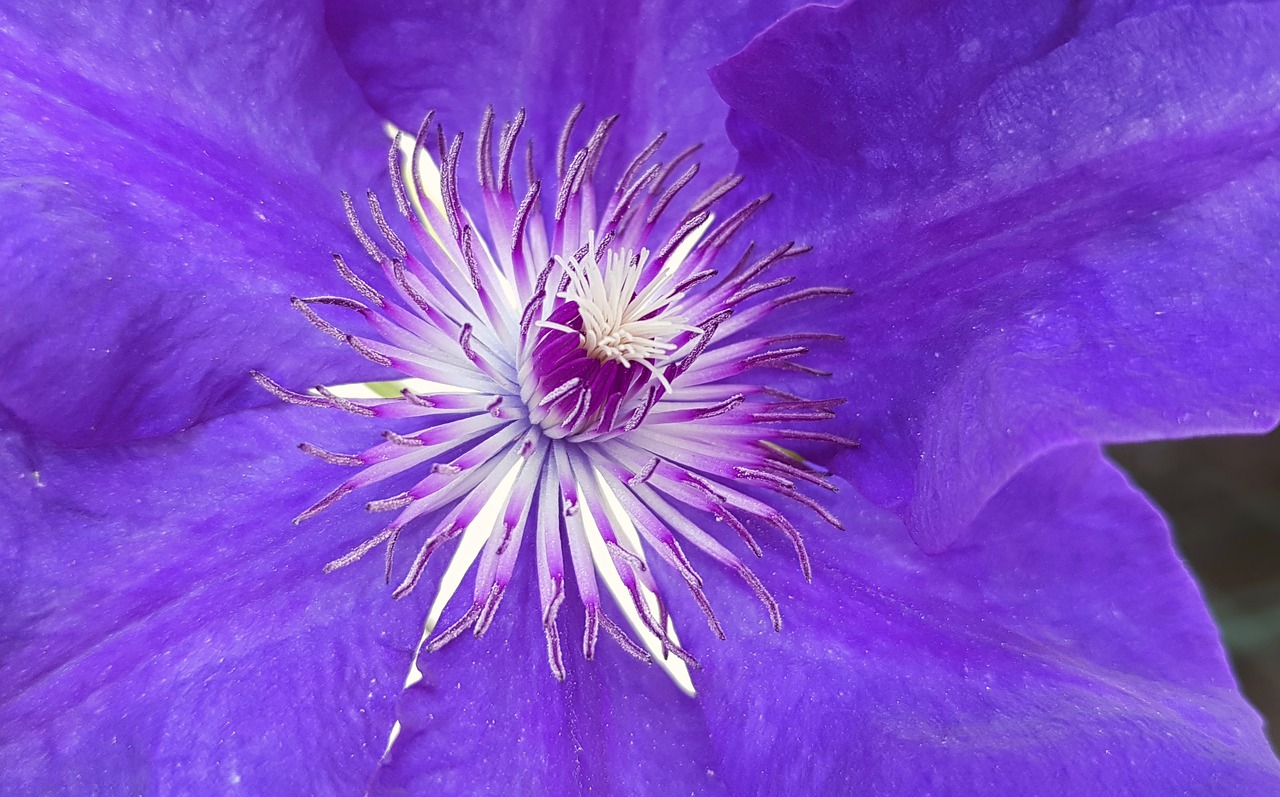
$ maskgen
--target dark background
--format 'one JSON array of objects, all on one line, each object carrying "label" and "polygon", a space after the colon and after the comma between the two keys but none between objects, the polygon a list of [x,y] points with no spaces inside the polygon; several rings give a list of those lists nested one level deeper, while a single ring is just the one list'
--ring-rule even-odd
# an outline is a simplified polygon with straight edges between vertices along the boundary
[{"label": "dark background", "polygon": [[1244,693],[1268,720],[1268,733],[1274,748],[1280,749],[1280,433],[1262,437],[1223,437],[1111,447],[1110,453],[1159,504],[1171,521],[1180,550],[1198,579],[1228,649]]}]

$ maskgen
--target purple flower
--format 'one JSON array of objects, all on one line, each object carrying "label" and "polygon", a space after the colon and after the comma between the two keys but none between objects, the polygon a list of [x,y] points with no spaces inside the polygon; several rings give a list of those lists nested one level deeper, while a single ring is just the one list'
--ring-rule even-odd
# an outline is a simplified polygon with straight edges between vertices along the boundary
[{"label": "purple flower", "polygon": [[[210,11],[146,5],[12,3],[0,10],[2,282],[0,504],[0,765],[18,793],[645,793],[1266,794],[1280,786],[1280,769],[1232,679],[1199,596],[1171,548],[1165,522],[1100,454],[1099,442],[1269,428],[1280,404],[1276,341],[1280,13],[1264,4],[1064,8],[1055,3],[893,4],[859,2],[838,9],[581,4],[428,8],[216,4]],[[663,597],[646,624],[697,664],[692,700],[643,658],[606,597],[593,598],[577,517],[641,527],[642,549],[615,539],[611,562]],[[438,629],[485,631],[416,653],[447,541],[510,467],[523,456],[506,515]],[[445,176],[440,211],[420,202],[413,171],[387,155],[382,119],[411,130],[429,108],[451,127],[489,131],[476,185],[426,131]],[[387,380],[407,373],[474,389],[465,395],[417,391],[365,402],[305,388]],[[645,145],[665,129],[674,151],[701,139],[703,170],[649,227],[650,213],[682,175]],[[560,124],[581,101],[597,119],[620,113],[606,148],[587,127],[558,148]],[[398,602],[379,563],[354,559],[375,541],[404,545]],[[371,497],[426,521],[382,523],[336,485],[386,490]],[[395,197],[397,214],[352,209],[364,237],[352,235],[338,193]],[[714,232],[763,191],[776,197],[732,237]],[[481,121],[490,102],[503,120],[528,107],[523,140]],[[772,297],[829,286],[854,289],[854,296],[783,304]],[[620,633],[583,655],[593,621]],[[492,473],[453,459],[488,447]],[[802,536],[812,571],[796,563],[790,526]],[[532,139],[533,181],[513,144]],[[831,372],[830,378],[770,367],[783,362]],[[714,182],[737,162],[745,184]],[[424,678],[403,687],[414,660]]]}]

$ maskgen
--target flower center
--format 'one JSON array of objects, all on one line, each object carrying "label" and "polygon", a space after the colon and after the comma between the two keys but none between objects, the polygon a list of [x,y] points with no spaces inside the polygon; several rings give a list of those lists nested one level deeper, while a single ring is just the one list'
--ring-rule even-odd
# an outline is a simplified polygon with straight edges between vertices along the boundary
[{"label": "flower center", "polygon": [[[464,208],[458,191],[462,136],[448,140],[429,115],[409,149],[398,133],[388,159],[399,218],[388,218],[375,194],[368,194],[368,214],[381,241],[368,233],[351,197],[342,196],[349,223],[383,283],[379,290],[335,254],[336,267],[362,300],[329,295],[291,300],[313,324],[373,362],[433,386],[378,398],[350,398],[323,387],[299,394],[255,372],[263,388],[292,403],[417,424],[413,433],[385,431],[380,442],[358,454],[336,453],[305,442],[302,451],[357,471],[294,520],[304,522],[352,492],[398,478],[408,489],[366,503],[368,511],[395,513],[391,522],[326,567],[327,572],[352,564],[384,544],[386,578],[392,578],[399,541],[412,538],[419,548],[393,595],[401,598],[418,585],[432,556],[473,532],[479,541],[470,604],[425,645],[435,651],[468,630],[481,637],[490,626],[522,560],[535,571],[549,666],[556,678],[566,677],[557,615],[568,600],[584,611],[583,655],[592,659],[600,630],[637,659],[652,659],[612,618],[596,577],[603,577],[636,630],[654,640],[653,654],[697,665],[676,639],[649,560],[658,559],[682,578],[717,636],[724,633],[685,546],[743,578],[781,629],[779,605],[728,545],[763,553],[753,534],[769,528],[790,540],[807,578],[810,563],[798,529],[778,505],[804,509],[832,525],[840,524],[810,492],[835,489],[826,472],[801,454],[811,444],[857,445],[833,434],[797,427],[830,419],[842,399],[808,399],[771,388],[766,369],[822,374],[798,362],[815,342],[839,340],[825,333],[777,334],[768,328],[778,309],[847,290],[819,287],[783,292],[795,278],[772,273],[807,248],[788,243],[761,254],[751,243],[727,270],[719,258],[767,199],[755,199],[717,219],[719,205],[742,180],[733,176],[713,182],[678,215],[670,211],[699,176],[690,148],[663,162],[655,160],[666,136],[659,135],[607,184],[598,171],[614,118],[604,120],[570,156],[578,109],[570,118],[555,152],[555,180],[539,177],[531,148],[521,180],[514,165],[524,112],[495,134],[493,113],[487,113],[479,137],[478,177],[482,208]],[[327,308],[352,312],[366,321],[373,334],[348,333],[321,315]],[[439,172],[426,151],[434,138]]]},{"label": "flower center", "polygon": [[[699,328],[690,326],[671,308],[682,296],[668,291],[669,279],[660,274],[641,290],[637,286],[649,257],[647,249],[637,253],[608,251],[602,268],[600,253],[593,251],[580,260],[562,260],[561,264],[569,278],[568,289],[558,295],[576,307],[580,318],[579,334],[582,347],[589,356],[603,362],[615,361],[627,366],[636,361],[653,365],[678,347],[670,341],[682,332],[699,333]],[[557,326],[563,331],[573,333],[572,328]],[[540,326],[552,327],[552,322],[540,322]]]},{"label": "flower center", "polygon": [[538,331],[521,372],[523,376],[521,395],[533,421],[551,438],[571,437],[580,442],[615,432],[619,408],[643,404],[643,391],[653,383],[665,393],[674,390],[664,371],[692,351],[705,330],[688,324],[673,308],[684,295],[680,285],[672,286],[672,275],[680,269],[678,257],[670,259],[665,269],[652,268],[648,250],[609,249],[599,244],[594,233],[588,233],[586,245],[576,255],[551,258],[561,273],[560,288],[544,318],[534,324]]}]

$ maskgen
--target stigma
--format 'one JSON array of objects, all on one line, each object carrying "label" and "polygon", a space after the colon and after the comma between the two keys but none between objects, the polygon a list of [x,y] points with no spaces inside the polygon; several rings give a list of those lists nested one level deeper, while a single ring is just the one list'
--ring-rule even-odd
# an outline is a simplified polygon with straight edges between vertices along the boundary
[{"label": "stigma", "polygon": [[[411,433],[387,431],[362,453],[338,453],[304,442],[301,451],[355,471],[294,520],[303,523],[349,495],[400,476],[410,488],[367,501],[366,509],[393,517],[325,569],[346,568],[383,546],[385,579],[400,573],[395,598],[417,588],[430,561],[481,519],[482,508],[498,502],[474,565],[470,604],[425,646],[434,652],[468,631],[481,637],[492,624],[517,567],[535,568],[540,590],[539,614],[553,676],[566,677],[557,616],[571,597],[585,617],[582,656],[593,658],[600,630],[639,660],[653,658],[614,618],[625,608],[636,629],[658,640],[660,653],[697,667],[697,660],[679,644],[650,563],[655,559],[680,576],[716,636],[725,635],[687,548],[705,564],[727,568],[745,581],[780,631],[779,604],[733,549],[763,553],[753,534],[766,530],[789,538],[807,579],[812,567],[792,513],[808,512],[837,528],[841,524],[814,495],[836,490],[828,473],[796,452],[807,444],[857,445],[808,424],[832,419],[842,399],[799,397],[769,384],[779,370],[822,376],[801,362],[811,346],[840,340],[823,332],[771,332],[779,310],[799,302],[849,293],[831,286],[789,290],[788,262],[808,250],[791,242],[760,250],[752,243],[729,251],[768,197],[721,210],[742,178],[722,177],[689,199],[699,171],[693,146],[660,160],[666,135],[659,135],[612,176],[601,167],[615,116],[583,135],[574,133],[581,106],[571,115],[554,150],[554,177],[539,175],[531,142],[519,159],[523,112],[497,130],[493,111],[486,112],[476,146],[479,207],[464,207],[460,186],[463,137],[447,138],[429,115],[411,143],[397,133],[387,159],[397,214],[389,215],[370,191],[365,212],[343,194],[346,217],[370,264],[356,267],[335,254],[335,265],[357,296],[293,297],[293,305],[315,326],[368,360],[434,386],[384,398],[347,398],[323,386],[297,393],[256,372],[258,384],[286,402],[413,424]],[[597,578],[605,567],[621,584],[624,606],[610,606]],[[328,316],[341,312],[361,317],[368,331],[352,333]],[[407,567],[397,567],[395,553],[406,542],[417,548]]]},{"label": "stigma", "polygon": [[672,307],[684,294],[663,289],[669,284],[668,274],[661,274],[640,290],[638,283],[650,254],[647,249],[634,254],[629,250],[600,253],[589,239],[587,256],[581,259],[561,259],[561,265],[569,279],[568,289],[558,296],[576,308],[581,320],[580,331],[546,321],[539,322],[540,326],[578,334],[583,348],[589,356],[601,361],[617,361],[627,368],[632,363],[649,364],[667,360],[678,347],[670,341],[682,332],[699,333],[701,329],[687,325]]}]

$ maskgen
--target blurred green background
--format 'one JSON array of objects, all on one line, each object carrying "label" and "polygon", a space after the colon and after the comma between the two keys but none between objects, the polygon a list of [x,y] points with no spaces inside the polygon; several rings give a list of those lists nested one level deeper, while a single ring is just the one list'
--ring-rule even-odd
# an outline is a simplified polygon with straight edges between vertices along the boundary
[{"label": "blurred green background", "polygon": [[1229,650],[1244,693],[1268,720],[1268,731],[1273,747],[1280,751],[1280,432],[1264,437],[1224,437],[1112,447],[1110,453],[1156,501],[1170,519],[1183,556],[1197,576]]}]

